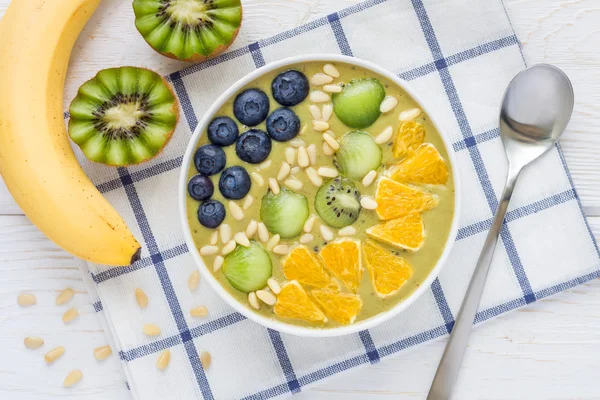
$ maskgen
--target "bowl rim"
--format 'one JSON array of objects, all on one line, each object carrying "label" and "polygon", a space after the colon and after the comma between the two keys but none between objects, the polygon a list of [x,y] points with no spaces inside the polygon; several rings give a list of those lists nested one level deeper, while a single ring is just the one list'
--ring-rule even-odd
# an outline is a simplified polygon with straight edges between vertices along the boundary
[{"label": "bowl rim", "polygon": [[[334,337],[351,334],[374,327],[390,319],[405,310],[427,291],[445,264],[453,246],[457,233],[461,207],[461,189],[456,158],[449,137],[436,118],[419,96],[403,79],[369,61],[347,56],[328,54],[311,54],[289,57],[269,63],[251,72],[240,79],[223,92],[206,112],[197,125],[189,141],[182,161],[179,182],[179,203],[180,221],[182,226],[186,244],[203,277],[211,287],[228,305],[248,319],[268,328],[284,333],[305,337]],[[385,77],[399,86],[414,99],[428,116],[438,132],[446,149],[451,166],[454,183],[454,214],[449,234],[442,253],[436,264],[419,287],[405,299],[389,309],[354,324],[330,328],[307,327],[290,324],[258,314],[234,298],[216,279],[203,261],[193,239],[187,217],[186,205],[188,168],[192,159],[195,148],[209,122],[223,105],[228,100],[244,86],[267,73],[289,65],[305,62],[320,62],[338,62],[354,65],[376,73]]]}]

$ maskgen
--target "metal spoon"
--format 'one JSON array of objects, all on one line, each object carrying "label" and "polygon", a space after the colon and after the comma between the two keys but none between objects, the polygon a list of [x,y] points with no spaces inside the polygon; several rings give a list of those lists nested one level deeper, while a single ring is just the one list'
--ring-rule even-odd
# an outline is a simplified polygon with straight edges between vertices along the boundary
[{"label": "metal spoon", "polygon": [[449,399],[459,371],[486,280],[497,241],[512,193],[520,173],[524,167],[552,148],[567,126],[573,110],[574,96],[571,83],[566,75],[557,67],[546,64],[538,64],[520,72],[510,83],[504,95],[500,112],[500,135],[509,164],[508,173],[504,190],[501,196],[496,213],[453,328],[451,335],[439,365],[428,395],[427,400],[442,400]]}]

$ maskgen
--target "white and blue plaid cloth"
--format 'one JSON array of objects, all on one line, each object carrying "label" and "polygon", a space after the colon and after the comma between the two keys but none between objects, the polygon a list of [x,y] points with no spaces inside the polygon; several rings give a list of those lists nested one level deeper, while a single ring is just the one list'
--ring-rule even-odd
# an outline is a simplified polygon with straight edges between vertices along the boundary
[{"label": "white and blue plaid cloth", "polygon": [[[499,102],[507,84],[525,65],[517,39],[500,0],[477,1],[369,0],[267,39],[248,45],[243,33],[237,42],[245,46],[170,75],[181,104],[183,117],[170,144],[158,158],[138,166],[115,169],[89,163],[78,153],[86,172],[125,219],[143,246],[142,259],[130,267],[110,269],[94,265],[82,265],[91,295],[122,364],[128,386],[135,399],[265,399],[299,392],[310,384],[360,365],[375,363],[412,346],[449,334],[494,212],[507,169],[497,126]],[[449,133],[462,179],[463,202],[460,229],[451,255],[439,278],[413,306],[387,323],[359,334],[329,339],[299,338],[263,328],[233,311],[203,282],[193,294],[185,282],[196,267],[185,245],[178,217],[177,187],[183,152],[202,114],[228,86],[254,69],[281,58],[306,53],[344,54],[370,60],[407,80],[419,92]],[[599,276],[600,257],[562,155],[558,147],[522,174],[509,210],[476,321],[481,322]],[[169,348],[172,362],[164,372],[157,369],[155,363],[160,351]],[[149,295],[149,306],[141,311],[134,301],[134,292],[139,286]],[[147,337],[141,332],[144,323],[155,323],[163,329],[159,337]],[[205,319],[189,317],[190,308],[205,304],[211,315]],[[212,354],[213,364],[205,372],[198,357],[205,350]]]}]

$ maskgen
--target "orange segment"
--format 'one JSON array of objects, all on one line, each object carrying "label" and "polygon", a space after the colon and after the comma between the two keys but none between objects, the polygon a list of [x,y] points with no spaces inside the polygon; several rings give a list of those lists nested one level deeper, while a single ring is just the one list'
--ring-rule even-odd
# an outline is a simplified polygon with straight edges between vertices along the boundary
[{"label": "orange segment", "polygon": [[392,150],[394,157],[399,158],[403,157],[412,152],[424,142],[425,136],[425,127],[420,123],[412,121],[406,121],[400,125],[394,138]]},{"label": "orange segment", "polygon": [[299,319],[310,322],[318,322],[322,323],[327,322],[327,318],[319,308],[312,302],[304,288],[296,281],[290,281],[283,285],[275,303],[273,310],[275,314],[281,317]]},{"label": "orange segment", "polygon": [[421,212],[435,207],[438,203],[438,198],[427,192],[402,184],[386,177],[382,177],[377,183],[376,196],[376,200],[378,205],[376,212],[381,219],[388,220],[404,216],[414,212]]},{"label": "orange segment", "polygon": [[362,301],[358,295],[343,293],[333,292],[325,290],[312,290],[312,294],[316,301],[328,317],[343,325],[353,324],[362,306]]},{"label": "orange segment", "polygon": [[412,275],[412,268],[405,260],[400,257],[394,255],[384,248],[371,240],[367,240],[363,245],[363,249],[367,267],[370,273],[371,280],[375,291],[377,295],[383,298],[393,295],[399,290]]},{"label": "orange segment", "polygon": [[320,288],[325,288],[330,284],[331,278],[324,269],[323,265],[314,253],[305,246],[301,245],[294,248],[284,260],[282,269],[285,276],[288,280],[295,280],[303,284]]},{"label": "orange segment", "polygon": [[398,248],[415,251],[419,250],[425,241],[425,231],[422,219],[420,213],[414,213],[406,216],[390,220],[369,228],[365,231],[369,236]]},{"label": "orange segment", "polygon": [[400,162],[390,167],[388,174],[393,179],[401,182],[423,184],[445,184],[448,179],[449,172],[444,160],[436,148],[432,145],[428,143],[422,145],[412,154]]},{"label": "orange segment", "polygon": [[344,283],[348,288],[354,292],[358,289],[362,273],[362,269],[360,251],[360,242],[350,239],[340,239],[329,243],[323,247],[319,254],[328,270],[336,277]]}]

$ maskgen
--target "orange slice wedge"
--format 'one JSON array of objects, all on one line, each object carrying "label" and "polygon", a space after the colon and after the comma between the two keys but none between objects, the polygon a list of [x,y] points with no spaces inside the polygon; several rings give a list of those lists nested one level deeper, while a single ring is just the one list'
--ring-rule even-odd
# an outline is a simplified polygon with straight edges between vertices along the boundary
[{"label": "orange slice wedge", "polygon": [[412,275],[412,267],[402,258],[394,255],[384,248],[371,240],[367,240],[363,245],[363,249],[367,267],[370,273],[371,280],[375,291],[379,297],[385,298],[394,294],[401,288]]},{"label": "orange slice wedge", "polygon": [[404,157],[412,152],[424,142],[425,136],[425,129],[422,124],[414,121],[406,121],[399,126],[393,142],[392,152],[395,158],[399,158]]},{"label": "orange slice wedge", "polygon": [[328,317],[341,324],[345,325],[354,323],[354,322],[362,307],[362,301],[358,295],[345,293],[333,292],[325,290],[312,290],[312,295],[318,304]]},{"label": "orange slice wedge", "polygon": [[448,169],[443,158],[438,151],[432,144],[426,143],[417,148],[415,152],[400,162],[390,167],[387,173],[393,179],[400,182],[422,184],[446,184],[449,174]]},{"label": "orange slice wedge", "polygon": [[324,262],[327,269],[336,277],[345,284],[348,288],[354,292],[358,290],[362,274],[362,265],[360,251],[360,242],[350,239],[338,239],[325,245],[319,253],[320,256]]},{"label": "orange slice wedge", "polygon": [[323,264],[315,254],[305,246],[301,245],[292,249],[288,256],[284,259],[282,269],[285,276],[288,280],[295,280],[303,284],[320,288],[324,288],[331,284],[331,278],[324,269]]},{"label": "orange slice wedge", "polygon": [[420,249],[424,243],[425,239],[425,231],[422,219],[420,213],[414,213],[406,216],[390,220],[371,227],[366,230],[367,235],[378,240],[398,248],[407,250],[416,251]]},{"label": "orange slice wedge", "polygon": [[376,199],[378,206],[376,210],[379,217],[384,220],[392,219],[404,216],[414,212],[421,212],[435,207],[438,203],[437,197],[425,191],[402,184],[386,177],[382,177],[377,183],[376,194]]},{"label": "orange slice wedge", "polygon": [[298,319],[310,322],[317,322],[322,323],[327,322],[327,318],[324,314],[309,297],[307,293],[301,285],[296,281],[290,281],[283,285],[273,308],[273,312],[280,317]]}]

